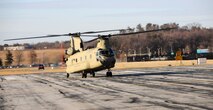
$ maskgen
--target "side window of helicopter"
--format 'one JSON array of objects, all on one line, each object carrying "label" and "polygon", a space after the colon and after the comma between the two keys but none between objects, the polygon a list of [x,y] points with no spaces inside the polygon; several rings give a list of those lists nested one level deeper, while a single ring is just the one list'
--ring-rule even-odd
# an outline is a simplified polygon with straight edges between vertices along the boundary
[{"label": "side window of helicopter", "polygon": [[66,50],[63,52],[67,55],[68,55],[67,52],[67,50]]},{"label": "side window of helicopter", "polygon": [[85,60],[87,60],[87,56],[85,56]]},{"label": "side window of helicopter", "polygon": [[75,59],[72,59],[72,65],[75,61]]},{"label": "side window of helicopter", "polygon": [[92,59],[92,55],[90,53],[90,59]]}]

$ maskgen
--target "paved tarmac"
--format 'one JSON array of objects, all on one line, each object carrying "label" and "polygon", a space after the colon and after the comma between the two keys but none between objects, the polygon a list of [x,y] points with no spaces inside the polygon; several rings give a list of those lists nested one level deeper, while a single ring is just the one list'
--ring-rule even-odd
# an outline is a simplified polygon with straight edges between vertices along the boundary
[{"label": "paved tarmac", "polygon": [[80,74],[71,74],[70,78],[67,79],[65,73],[48,73],[34,74],[20,75],[0,76],[0,110],[147,110],[153,109],[160,110],[182,109],[193,110],[213,110],[213,64],[208,66],[169,67],[137,69],[119,70],[113,71],[113,78],[105,77],[105,71],[101,71],[97,73],[95,78],[88,76],[88,79],[82,79]]}]

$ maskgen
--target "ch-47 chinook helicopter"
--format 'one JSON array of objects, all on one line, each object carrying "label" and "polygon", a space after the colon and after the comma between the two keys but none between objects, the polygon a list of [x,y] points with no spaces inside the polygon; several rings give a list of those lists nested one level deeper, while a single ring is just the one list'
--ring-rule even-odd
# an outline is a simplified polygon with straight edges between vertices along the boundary
[{"label": "ch-47 chinook helicopter", "polygon": [[[109,38],[111,37],[124,35],[128,35],[144,33],[161,31],[174,29],[176,28],[168,28],[164,29],[152,30],[139,32],[121,33],[117,34],[99,35],[92,35],[92,34],[108,32],[126,30],[124,29],[107,30],[101,31],[93,31],[85,32],[73,33],[54,35],[50,35],[34,37],[21,38],[11,39],[7,39],[3,41],[20,40],[28,39],[45,38],[58,37],[65,36],[69,36],[71,37],[70,42],[70,46],[65,52],[66,56],[65,60],[67,67],[66,69],[67,77],[69,77],[70,73],[82,73],[82,78],[86,78],[87,77],[87,73],[90,73],[94,78],[95,76],[95,72],[107,69],[106,75],[107,77],[111,77],[113,73],[109,70],[114,67],[116,60],[113,51],[110,46],[109,42]],[[82,36],[96,37],[96,38],[86,42],[91,42],[97,40],[97,45],[95,48],[85,49],[83,44],[86,43],[82,41],[81,36],[84,37]]]}]

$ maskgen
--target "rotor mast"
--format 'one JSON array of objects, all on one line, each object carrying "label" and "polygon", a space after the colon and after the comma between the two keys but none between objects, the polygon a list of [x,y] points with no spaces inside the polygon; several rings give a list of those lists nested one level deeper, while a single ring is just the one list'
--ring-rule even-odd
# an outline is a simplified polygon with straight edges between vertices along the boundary
[{"label": "rotor mast", "polygon": [[109,36],[99,36],[98,43],[97,44],[97,48],[106,49],[110,48],[109,40]]}]

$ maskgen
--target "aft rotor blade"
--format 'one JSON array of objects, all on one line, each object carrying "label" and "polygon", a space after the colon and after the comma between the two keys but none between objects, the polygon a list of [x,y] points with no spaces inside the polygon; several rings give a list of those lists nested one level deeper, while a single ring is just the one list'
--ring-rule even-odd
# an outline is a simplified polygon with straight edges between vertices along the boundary
[{"label": "aft rotor blade", "polygon": [[79,36],[86,37],[99,37],[101,35],[92,35],[88,34],[84,34]]},{"label": "aft rotor blade", "polygon": [[131,35],[135,34],[146,33],[155,32],[162,31],[166,31],[174,29],[178,29],[176,28],[165,28],[165,29],[151,30],[138,32],[134,32],[126,33],[117,34],[113,34],[110,36],[114,36],[127,35]]},{"label": "aft rotor blade", "polygon": [[83,42],[85,43],[89,43],[97,40],[98,39],[100,38],[94,38],[94,39],[87,41]]},{"label": "aft rotor blade", "polygon": [[[70,33],[66,34],[52,35],[41,36],[35,37],[26,37],[22,38],[8,39],[3,40],[5,41],[20,40],[30,39],[45,38],[57,37],[66,36],[76,35],[80,36],[91,37],[98,37],[98,35],[85,35],[86,34],[90,34],[101,33],[105,32],[120,31],[125,29],[113,29],[115,30],[110,30],[96,31],[81,32],[77,33]],[[82,33],[83,35],[81,35]]]},{"label": "aft rotor blade", "polygon": [[70,36],[72,34],[61,34],[59,35],[48,35],[44,36],[32,37],[19,38],[11,39],[6,39],[3,41],[9,41],[16,40],[20,40],[31,39],[44,38],[58,37],[65,36]]}]

